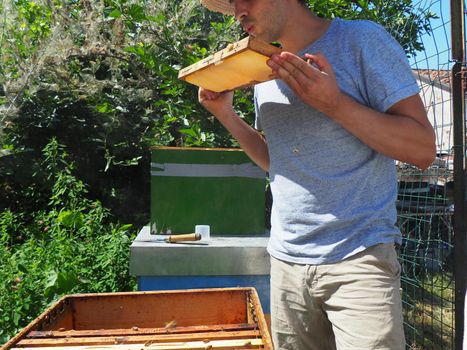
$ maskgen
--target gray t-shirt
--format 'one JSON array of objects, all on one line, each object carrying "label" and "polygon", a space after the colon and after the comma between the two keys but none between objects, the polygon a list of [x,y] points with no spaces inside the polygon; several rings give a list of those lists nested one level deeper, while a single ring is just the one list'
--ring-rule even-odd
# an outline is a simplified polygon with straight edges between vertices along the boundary
[{"label": "gray t-shirt", "polygon": [[[270,179],[273,198],[271,239],[268,248],[269,253],[276,258],[291,262],[307,264],[321,264],[337,262],[378,243],[400,243],[401,236],[396,224],[396,212],[395,203],[397,188],[394,160],[376,152],[322,113],[305,104],[280,80],[273,80],[255,86],[256,127],[264,131],[268,143],[270,159]],[[348,21],[335,18],[324,35],[299,54],[323,52],[332,66],[341,90],[359,102],[376,110],[384,112],[398,101],[418,93],[419,89],[402,48],[382,27],[370,21]]]}]

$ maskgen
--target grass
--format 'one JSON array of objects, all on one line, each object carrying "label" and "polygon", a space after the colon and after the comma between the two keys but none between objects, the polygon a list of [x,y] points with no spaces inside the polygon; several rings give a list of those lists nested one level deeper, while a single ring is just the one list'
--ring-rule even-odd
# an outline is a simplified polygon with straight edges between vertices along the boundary
[{"label": "grass", "polygon": [[454,349],[454,285],[452,273],[426,273],[421,279],[415,280],[402,277],[402,294],[405,324],[406,340],[408,349],[415,350],[425,350]]}]

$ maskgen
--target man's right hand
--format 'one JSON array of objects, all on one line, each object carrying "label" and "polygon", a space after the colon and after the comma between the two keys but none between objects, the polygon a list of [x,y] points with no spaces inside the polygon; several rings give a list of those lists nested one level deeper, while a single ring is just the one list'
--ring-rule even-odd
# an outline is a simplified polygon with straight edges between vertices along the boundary
[{"label": "man's right hand", "polygon": [[215,117],[220,118],[232,114],[233,110],[233,91],[223,92],[214,92],[200,87],[198,94],[198,99],[205,109],[212,113]]}]

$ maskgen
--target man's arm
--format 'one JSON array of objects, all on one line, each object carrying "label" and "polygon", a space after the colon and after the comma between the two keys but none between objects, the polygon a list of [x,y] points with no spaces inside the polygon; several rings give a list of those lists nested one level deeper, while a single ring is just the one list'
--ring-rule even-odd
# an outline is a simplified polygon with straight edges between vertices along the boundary
[{"label": "man's arm", "polygon": [[239,143],[242,148],[251,159],[266,172],[269,171],[269,155],[266,141],[260,133],[249,125],[234,111],[232,106],[233,98],[233,92],[219,93],[214,92],[200,88],[198,97],[201,104],[220,121],[223,125]]},{"label": "man's arm", "polygon": [[302,59],[290,53],[284,52],[280,55],[275,55],[268,63],[275,73],[277,77],[285,81],[298,96],[306,103],[327,115],[373,149],[391,158],[415,165],[421,169],[427,168],[434,159],[436,150],[435,143],[435,134],[426,114],[422,101],[418,95],[414,95],[400,101],[392,106],[384,113],[372,109],[359,103],[343,93],[339,88],[332,68],[323,55],[306,55],[305,59],[309,59],[314,64],[309,64]]},{"label": "man's arm", "polygon": [[340,106],[331,117],[365,143],[377,151],[394,159],[415,165],[421,169],[426,169],[434,160],[436,151],[435,142],[435,135],[432,127],[427,118],[423,104],[418,94],[402,100],[395,104],[385,113],[378,112],[360,104],[345,95]]}]

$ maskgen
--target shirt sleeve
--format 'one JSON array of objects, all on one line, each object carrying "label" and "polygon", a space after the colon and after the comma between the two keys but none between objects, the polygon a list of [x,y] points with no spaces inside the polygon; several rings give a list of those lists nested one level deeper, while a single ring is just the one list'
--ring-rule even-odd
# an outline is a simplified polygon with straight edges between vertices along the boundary
[{"label": "shirt sleeve", "polygon": [[361,31],[355,31],[359,34],[360,48],[361,46],[360,57],[361,70],[363,77],[359,80],[362,84],[360,88],[369,106],[379,111],[384,112],[396,103],[406,98],[419,93],[420,89],[414,77],[405,53],[399,43],[381,26],[375,23],[366,20],[364,25]]}]

